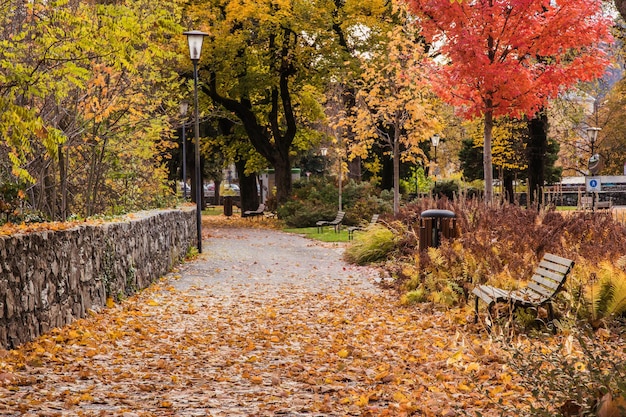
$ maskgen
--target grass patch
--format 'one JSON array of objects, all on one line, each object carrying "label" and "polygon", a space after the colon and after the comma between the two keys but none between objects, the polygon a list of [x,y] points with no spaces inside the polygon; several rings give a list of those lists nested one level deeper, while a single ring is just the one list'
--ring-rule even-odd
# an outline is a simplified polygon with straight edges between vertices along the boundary
[{"label": "grass patch", "polygon": [[[222,215],[224,212],[224,207],[220,205],[219,206],[207,205],[207,207],[202,212],[203,215],[213,216]],[[233,207],[233,210],[235,210],[235,207]]]},{"label": "grass patch", "polygon": [[342,229],[339,233],[335,233],[334,229],[331,227],[327,227],[323,229],[322,233],[318,233],[317,227],[309,227],[305,228],[288,228],[284,229],[285,232],[305,235],[308,238],[325,242],[348,242],[348,233],[346,229]]}]

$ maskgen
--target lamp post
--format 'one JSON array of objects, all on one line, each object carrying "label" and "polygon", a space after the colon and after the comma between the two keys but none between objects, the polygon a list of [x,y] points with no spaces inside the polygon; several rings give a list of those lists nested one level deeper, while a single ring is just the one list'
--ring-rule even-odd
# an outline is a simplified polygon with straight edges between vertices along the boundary
[{"label": "lamp post", "polygon": [[326,170],[326,158],[328,150],[329,149],[325,147],[321,147],[323,148],[320,148],[320,153],[324,160],[323,171],[323,177],[325,176]]},{"label": "lamp post", "polygon": [[188,103],[187,99],[180,102],[180,112],[183,121],[182,126],[182,170],[183,192],[183,197],[185,201],[187,198],[187,187],[186,158],[186,138],[185,133],[186,117],[188,109]]},{"label": "lamp post", "polygon": [[200,58],[203,40],[209,34],[196,30],[183,32],[187,38],[190,56],[193,65],[194,87],[194,104],[195,108],[194,112],[195,120],[195,169],[196,211],[197,233],[197,244],[198,252],[202,254],[201,212],[202,208],[201,199],[201,189],[202,185],[201,178],[199,140],[199,121],[198,98],[198,62]]},{"label": "lamp post", "polygon": [[434,134],[436,135],[431,136],[431,142],[433,146],[435,151],[434,154],[434,159],[435,165],[437,162],[437,148],[439,145],[440,141],[440,137],[438,134]]},{"label": "lamp post", "polygon": [[437,173],[436,169],[437,165],[437,148],[439,145],[440,141],[440,137],[438,134],[434,134],[430,139],[432,144],[434,148],[434,162],[435,168],[434,168],[435,184],[436,182],[436,177]]}]

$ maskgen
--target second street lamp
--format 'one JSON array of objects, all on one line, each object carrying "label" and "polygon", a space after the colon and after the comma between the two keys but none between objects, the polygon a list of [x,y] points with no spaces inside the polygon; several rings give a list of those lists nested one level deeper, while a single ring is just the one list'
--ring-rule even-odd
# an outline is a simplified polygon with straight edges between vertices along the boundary
[{"label": "second street lamp", "polygon": [[186,123],[186,119],[188,108],[188,100],[183,100],[180,104],[180,112],[182,119],[182,166],[183,195],[183,199],[186,200],[187,198],[187,183],[186,160],[186,137],[185,133]]},{"label": "second street lamp", "polygon": [[430,138],[431,140],[432,145],[434,148],[434,160],[433,175],[435,178],[435,185],[438,172],[437,159],[437,146],[438,148],[440,142],[440,138],[439,134],[435,134]]},{"label": "second street lamp", "polygon": [[201,218],[202,214],[201,193],[202,184],[200,164],[199,137],[199,121],[198,98],[198,62],[200,58],[203,40],[208,34],[197,30],[193,30],[182,33],[187,37],[190,55],[193,65],[194,87],[194,104],[195,108],[194,112],[195,124],[195,184],[196,208],[197,234],[197,244],[198,252],[202,254],[202,247]]}]

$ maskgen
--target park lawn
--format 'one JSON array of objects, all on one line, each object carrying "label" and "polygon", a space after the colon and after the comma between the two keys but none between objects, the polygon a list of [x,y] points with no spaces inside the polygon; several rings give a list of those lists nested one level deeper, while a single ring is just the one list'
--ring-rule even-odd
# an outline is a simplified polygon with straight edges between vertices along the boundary
[{"label": "park lawn", "polygon": [[289,233],[302,234],[308,238],[325,242],[348,242],[348,232],[346,228],[341,229],[339,233],[335,232],[333,227],[325,227],[322,231],[322,233],[319,233],[317,227],[308,227],[306,228],[286,228],[283,230]]}]

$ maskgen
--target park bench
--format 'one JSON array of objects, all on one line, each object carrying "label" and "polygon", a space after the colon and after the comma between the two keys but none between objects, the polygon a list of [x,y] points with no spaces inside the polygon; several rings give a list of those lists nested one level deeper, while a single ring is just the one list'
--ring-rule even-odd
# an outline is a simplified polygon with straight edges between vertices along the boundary
[{"label": "park bench", "polygon": [[602,210],[610,210],[613,205],[611,199],[604,201],[600,201],[599,198],[595,198],[595,203],[594,201],[594,197],[588,196],[582,196],[579,203],[578,208],[581,210],[589,210],[593,209]]},{"label": "park bench", "polygon": [[596,207],[597,209],[601,209],[610,210],[612,207],[612,200],[608,200],[606,201],[597,201],[596,203]]},{"label": "park bench", "polygon": [[361,231],[369,229],[377,223],[379,218],[379,214],[374,214],[371,219],[369,223],[370,224],[364,225],[352,226],[348,228],[348,236],[349,240],[353,240],[353,235],[355,231]]},{"label": "park bench", "polygon": [[336,233],[338,233],[340,229],[340,226],[342,222],[345,215],[345,211],[338,211],[338,212],[334,220],[330,221],[326,221],[322,220],[316,222],[318,233],[322,233],[324,225],[325,226],[333,226]]},{"label": "park bench", "polygon": [[554,315],[551,301],[556,294],[561,290],[567,277],[574,265],[573,261],[552,254],[546,253],[534,272],[529,283],[526,287],[515,290],[506,290],[486,285],[477,286],[472,292],[475,296],[475,322],[478,322],[478,303],[479,299],[484,301],[487,305],[487,311],[491,315],[491,308],[497,303],[502,302],[509,303],[512,309],[519,307],[529,307],[536,308],[545,304],[548,311],[548,325],[551,326],[554,319]]},{"label": "park bench", "polygon": [[265,210],[265,206],[264,204],[260,204],[256,210],[248,210],[243,212],[242,217],[252,217],[261,216],[264,214]]}]

